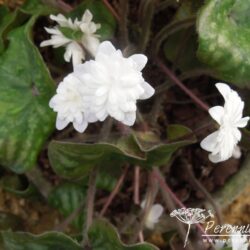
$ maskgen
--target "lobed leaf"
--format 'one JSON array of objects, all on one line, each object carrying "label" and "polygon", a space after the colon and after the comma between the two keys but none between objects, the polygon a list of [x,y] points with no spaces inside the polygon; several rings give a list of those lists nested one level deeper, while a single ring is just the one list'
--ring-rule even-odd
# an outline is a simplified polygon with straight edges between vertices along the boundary
[{"label": "lobed leaf", "polygon": [[38,154],[54,127],[54,123],[55,115],[48,106],[48,103],[55,90],[52,80],[47,68],[44,63],[38,50],[34,45],[31,39],[31,30],[37,17],[32,17],[28,23],[10,32],[9,37],[10,43],[7,49],[0,58],[0,125],[0,164],[8,168],[17,173],[22,173],[30,169],[35,165]]},{"label": "lobed leaf", "polygon": [[250,6],[250,2],[243,0],[208,0],[200,12],[197,22],[197,28],[199,36],[199,40],[198,57],[215,71],[217,77],[225,81],[231,82],[241,87],[249,87],[250,71],[250,20],[249,16]]},{"label": "lobed leaf", "polygon": [[95,250],[109,250],[113,249],[120,250],[157,250],[158,248],[148,243],[139,244],[131,245],[130,246],[126,245],[121,242],[117,232],[114,227],[104,220],[96,220],[92,225],[89,230],[89,237],[91,244],[92,249]]}]

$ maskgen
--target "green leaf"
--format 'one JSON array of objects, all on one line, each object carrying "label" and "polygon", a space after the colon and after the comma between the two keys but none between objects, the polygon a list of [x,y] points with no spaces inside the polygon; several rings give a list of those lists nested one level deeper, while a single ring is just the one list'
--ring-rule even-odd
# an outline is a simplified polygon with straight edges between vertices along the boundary
[{"label": "green leaf", "polygon": [[144,154],[140,151],[138,146],[134,140],[133,136],[128,136],[130,137],[122,138],[114,143],[90,143],[81,143],[69,142],[53,141],[49,144],[48,153],[51,165],[57,174],[63,177],[68,178],[79,178],[88,175],[92,168],[97,165],[102,168],[106,166],[106,165],[118,167],[125,162],[132,162],[136,160],[144,160]]},{"label": "green leaf", "polygon": [[95,250],[148,250],[157,250],[158,248],[148,243],[131,245],[131,246],[126,245],[121,242],[117,232],[114,227],[104,220],[96,220],[92,225],[89,231],[89,237],[91,244],[92,249]]},{"label": "green leaf", "polygon": [[2,188],[8,192],[12,193],[19,197],[23,197],[27,198],[28,197],[32,197],[37,196],[38,193],[37,190],[33,184],[29,183],[27,179],[22,176],[14,175],[10,175],[12,176],[4,176],[1,180],[1,184]]},{"label": "green leaf", "polygon": [[[200,68],[205,68],[205,65],[199,61],[196,55],[196,52],[198,48],[198,36],[196,32],[195,27],[191,26],[193,27],[186,28],[172,34],[167,40],[164,45],[164,53],[166,58],[174,64],[177,68],[183,72],[190,70],[196,70]],[[198,10],[202,5],[202,1],[191,0],[187,0],[182,3],[177,12],[173,20],[174,21],[182,21],[189,18],[196,16]]]},{"label": "green leaf", "polygon": [[[96,183],[97,188],[112,192],[111,191],[114,189],[114,188],[117,182],[118,176],[121,174],[120,168],[116,168],[110,167],[109,169],[107,165],[105,168],[106,169],[99,169],[97,178]],[[119,175],[118,174],[119,172]]]},{"label": "green leaf", "polygon": [[13,22],[15,20],[17,12],[16,11],[11,13],[6,6],[2,5],[4,6],[0,6],[0,55],[4,50],[5,46],[4,42],[6,33],[8,30],[10,26]]},{"label": "green leaf", "polygon": [[250,19],[249,15],[250,7],[250,2],[243,0],[208,0],[201,11],[197,21],[197,28],[199,35],[199,40],[198,57],[215,71],[217,77],[225,81],[231,82],[241,87],[249,87],[250,71]]},{"label": "green leaf", "polygon": [[[145,133],[136,133],[136,140],[141,150],[146,153],[146,161],[139,163],[143,166],[150,167],[156,166],[160,166],[168,163],[173,153],[180,148],[194,143],[196,142],[196,138],[192,135],[192,131],[184,126],[180,125],[170,125],[168,128],[169,141],[165,142],[160,141],[160,139],[154,136],[151,132]],[[187,136],[187,138],[184,137]]]},{"label": "green leaf", "polygon": [[[84,189],[79,185],[75,183],[64,183],[53,189],[49,196],[48,201],[50,205],[57,209],[61,212],[63,216],[67,217],[71,214],[78,208],[81,206],[85,199],[85,189]],[[84,217],[82,212],[73,220],[73,224],[77,229],[81,229],[83,224]]]},{"label": "green leaf", "polygon": [[0,58],[0,152],[0,164],[8,168],[17,173],[22,173],[33,167],[36,162],[37,156],[46,140],[54,127],[55,113],[48,107],[48,103],[55,90],[51,77],[37,49],[31,40],[30,35],[31,30],[36,18],[32,18],[27,24],[16,29],[9,33],[9,37],[10,43],[7,49]]},{"label": "green leaf", "polygon": [[43,3],[42,1],[38,0],[26,0],[22,6],[21,6],[20,10],[25,13],[31,15],[48,15],[55,12],[57,11],[52,7],[48,5]]},{"label": "green leaf", "polygon": [[83,250],[83,248],[77,243],[69,237],[62,233],[56,232],[51,232],[36,236],[29,233],[17,232],[5,231],[1,233],[4,249],[5,250]]},{"label": "green leaf", "polygon": [[102,1],[98,0],[88,0],[84,1],[71,12],[68,16],[74,19],[75,18],[81,19],[83,14],[86,9],[89,9],[93,15],[93,21],[96,23],[100,23],[101,27],[97,32],[100,36],[101,40],[106,40],[112,38],[113,35],[115,31],[116,26],[116,22],[114,17],[103,3]]}]

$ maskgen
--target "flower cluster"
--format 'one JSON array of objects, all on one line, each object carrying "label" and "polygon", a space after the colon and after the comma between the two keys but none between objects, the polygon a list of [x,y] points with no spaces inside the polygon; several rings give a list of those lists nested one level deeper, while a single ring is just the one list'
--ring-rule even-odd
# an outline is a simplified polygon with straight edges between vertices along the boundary
[{"label": "flower cluster", "polygon": [[223,83],[217,83],[216,86],[219,91],[223,97],[225,101],[224,106],[216,106],[209,109],[209,113],[214,120],[219,124],[219,129],[208,136],[201,142],[201,147],[205,150],[211,152],[209,155],[209,159],[214,163],[224,161],[228,159],[233,156],[239,158],[241,154],[238,146],[237,145],[241,138],[241,131],[237,128],[242,128],[246,126],[249,120],[249,117],[242,118],[243,114],[244,103],[239,96],[238,93],[233,90],[227,85]]},{"label": "flower cluster", "polygon": [[147,62],[147,57],[141,54],[138,54],[125,58],[120,50],[116,50],[110,42],[106,41],[99,46],[94,60],[88,61],[75,67],[73,73],[69,74],[58,86],[57,93],[50,101],[50,106],[54,111],[58,112],[56,125],[57,129],[64,129],[71,121],[75,129],[80,132],[84,131],[89,123],[97,121],[104,121],[108,115],[121,122],[129,126],[134,124],[136,117],[136,103],[138,99],[146,99],[150,97],[154,94],[154,89],[143,79],[141,71]]},{"label": "flower cluster", "polygon": [[[157,224],[159,222],[159,218],[160,218],[164,210],[163,206],[159,204],[154,204],[150,209],[145,220],[145,226],[149,229],[153,229],[156,223]],[[141,204],[141,208],[144,209],[146,205],[146,200],[144,200]]]},{"label": "flower cluster", "polygon": [[91,54],[91,55],[95,55],[99,42],[98,35],[96,35],[96,31],[101,27],[100,24],[95,24],[92,20],[93,16],[89,10],[86,10],[83,15],[81,20],[75,19],[73,22],[71,18],[67,18],[61,14],[56,15],[58,16],[52,15],[50,16],[51,20],[55,21],[59,24],[52,28],[44,28],[51,35],[51,39],[44,41],[40,44],[41,47],[48,46],[52,46],[55,48],[65,46],[66,50],[64,56],[65,61],[69,62],[72,57],[73,65],[74,66],[81,63],[85,58],[85,50]]}]

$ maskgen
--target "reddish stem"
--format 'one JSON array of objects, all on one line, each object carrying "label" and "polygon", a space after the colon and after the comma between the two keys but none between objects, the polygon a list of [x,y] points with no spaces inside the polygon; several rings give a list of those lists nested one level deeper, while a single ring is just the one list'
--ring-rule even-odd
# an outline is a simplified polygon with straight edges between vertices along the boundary
[{"label": "reddish stem", "polygon": [[108,1],[109,0],[102,0],[103,2],[112,14],[117,20],[118,21],[120,21],[120,17],[119,16],[115,10],[112,6]]},{"label": "reddish stem", "polygon": [[[186,207],[179,199],[170,188],[162,177],[155,168],[153,171],[153,177],[157,179],[161,188],[170,194],[175,202],[181,207],[183,208],[187,208]],[[204,235],[208,240],[208,242],[212,242],[212,239],[209,238],[206,234],[206,233],[203,228],[200,224],[195,224],[198,229],[199,229],[203,236]]]},{"label": "reddish stem", "polygon": [[138,166],[135,167],[134,178],[134,203],[137,205],[141,204],[140,203],[140,167]]},{"label": "reddish stem", "polygon": [[128,167],[127,165],[126,168],[125,168],[123,173],[120,177],[115,187],[109,196],[102,209],[100,213],[101,216],[103,216],[107,210],[114,198],[117,194],[119,191],[122,184],[127,173]]},{"label": "reddish stem", "polygon": [[164,73],[178,86],[192,99],[195,103],[207,112],[209,110],[209,106],[205,103],[198,97],[189,89],[183,84],[169,68],[159,59],[156,60],[157,64]]}]

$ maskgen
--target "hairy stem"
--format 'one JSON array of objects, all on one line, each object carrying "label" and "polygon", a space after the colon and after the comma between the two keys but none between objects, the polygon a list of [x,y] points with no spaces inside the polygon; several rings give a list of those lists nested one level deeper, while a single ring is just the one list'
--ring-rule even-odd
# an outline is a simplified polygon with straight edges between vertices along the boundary
[{"label": "hairy stem", "polygon": [[109,2],[108,0],[102,0],[102,1],[112,14],[116,19],[118,21],[120,21],[120,18],[116,11]]},{"label": "hairy stem", "polygon": [[25,174],[29,181],[33,183],[40,192],[45,199],[47,199],[49,195],[50,191],[51,193],[52,186],[44,177],[41,171],[38,166],[36,166],[31,170],[29,171]]},{"label": "hairy stem", "polygon": [[214,200],[212,196],[210,194],[198,180],[195,176],[193,172],[192,167],[190,164],[187,164],[187,172],[194,186],[195,187],[204,194],[208,201],[210,202],[216,213],[219,225],[220,223],[221,225],[223,221],[222,217],[222,214],[220,209],[217,204]]},{"label": "hairy stem", "polygon": [[83,234],[82,246],[88,245],[88,231],[91,225],[93,220],[94,208],[94,201],[96,190],[96,182],[98,171],[97,172],[98,168],[96,167],[94,167],[91,173],[90,172],[88,187],[87,195],[86,208],[86,217],[85,224],[83,228]]},{"label": "hairy stem", "polygon": [[100,213],[101,216],[103,216],[112,202],[115,197],[118,193],[123,183],[128,170],[128,166],[126,166],[124,170],[122,175],[120,177],[115,186],[113,190],[109,196]]},{"label": "hairy stem", "polygon": [[155,0],[142,0],[140,8],[141,12],[139,13],[141,30],[141,34],[139,48],[140,52],[144,52],[146,48],[150,37],[152,20],[154,15],[155,4]]}]

